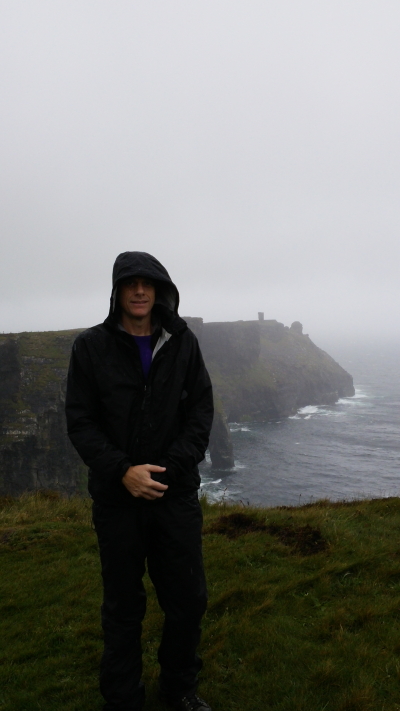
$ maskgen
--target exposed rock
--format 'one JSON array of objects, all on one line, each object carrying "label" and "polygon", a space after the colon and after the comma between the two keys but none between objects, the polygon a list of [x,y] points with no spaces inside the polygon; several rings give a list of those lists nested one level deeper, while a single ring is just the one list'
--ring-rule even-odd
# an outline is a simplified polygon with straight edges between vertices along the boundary
[{"label": "exposed rock", "polygon": [[67,438],[64,408],[67,367],[72,343],[78,331],[25,333],[0,337],[0,493],[16,495],[37,489],[55,489],[65,494],[85,492],[87,475],[85,467]]},{"label": "exposed rock", "polygon": [[303,331],[303,327],[301,323],[298,321],[296,321],[291,324],[290,330],[299,335],[302,335]]},{"label": "exposed rock", "polygon": [[[230,432],[226,416],[222,402],[218,394],[214,390],[214,417],[213,424],[210,436],[209,448],[212,466],[216,468],[226,469],[234,467],[234,462],[233,449]],[[203,350],[204,350],[204,333],[208,341],[209,345],[212,344],[212,328],[210,339],[208,325],[206,329],[202,318],[186,317],[185,315],[184,319],[190,328],[196,335]]]},{"label": "exposed rock", "polygon": [[226,416],[224,412],[223,407],[218,395],[214,395],[214,402],[215,408],[213,425],[210,437],[209,448],[212,466],[219,469],[231,469],[234,465],[234,460],[233,449],[230,432]]}]

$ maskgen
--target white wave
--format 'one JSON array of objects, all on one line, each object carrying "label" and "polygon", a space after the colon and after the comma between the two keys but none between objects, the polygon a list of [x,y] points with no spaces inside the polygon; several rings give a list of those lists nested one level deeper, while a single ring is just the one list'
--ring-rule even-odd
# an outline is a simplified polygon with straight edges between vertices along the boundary
[{"label": "white wave", "polygon": [[344,405],[353,407],[359,405],[360,405],[359,399],[362,399],[360,398],[341,398],[337,401],[336,405]]},{"label": "white wave", "polygon": [[246,427],[241,427],[240,430],[244,432],[248,432],[251,431],[250,428]]},{"label": "white wave", "polygon": [[335,417],[343,416],[345,412],[336,410],[335,404],[336,405],[353,405],[358,404],[352,399],[346,399],[342,398],[337,401],[338,402],[331,406],[306,406],[298,410],[297,414],[289,417],[288,419],[299,419],[308,420],[312,417],[316,415],[326,417]]},{"label": "white wave", "polygon": [[342,417],[346,415],[346,412],[344,411],[331,410],[327,410],[319,413],[320,415],[333,418],[337,418]]},{"label": "white wave", "polygon": [[221,483],[222,479],[220,478],[216,480],[211,480],[207,478],[203,477],[203,481],[201,482],[200,487],[215,485]]},{"label": "white wave", "polygon": [[294,415],[289,417],[288,419],[302,419],[306,420],[310,419],[313,415],[320,414],[325,414],[325,410],[317,406],[310,405],[298,409],[297,413]]},{"label": "white wave", "polygon": [[351,397],[341,398],[337,401],[337,404],[344,405],[355,405],[359,404],[359,400],[367,399],[371,399],[371,396],[366,393],[363,390],[355,388],[355,395]]},{"label": "white wave", "polygon": [[299,409],[297,414],[301,414],[300,415],[304,414],[308,415],[309,414],[315,414],[319,411],[319,407],[310,405],[311,406],[306,406],[302,408]]}]

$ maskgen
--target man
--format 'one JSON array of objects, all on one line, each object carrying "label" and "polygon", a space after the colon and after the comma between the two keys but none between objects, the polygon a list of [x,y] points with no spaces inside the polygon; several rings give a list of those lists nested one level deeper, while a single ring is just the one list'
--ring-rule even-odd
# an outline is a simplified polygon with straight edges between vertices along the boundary
[{"label": "man", "polygon": [[197,493],[200,481],[197,464],[204,458],[213,416],[212,389],[196,338],[178,314],[179,295],[166,270],[155,258],[145,252],[125,252],[117,257],[113,271],[113,284],[109,314],[105,322],[80,334],[74,343],[69,370],[66,405],[68,432],[72,442],[89,469],[89,491],[93,499],[93,519],[99,543],[104,591],[102,610],[104,645],[100,674],[100,687],[106,702],[104,711],[137,711],[144,706],[144,687],[141,681],[141,623],[145,613],[146,597],[142,579],[147,558],[148,571],[165,617],[158,657],[161,669],[159,679],[161,699],[174,708],[183,711],[211,711],[209,705],[196,695],[197,676],[202,664],[196,652],[200,637],[200,622],[206,608],[206,587],[202,562],[201,537],[202,516]]}]

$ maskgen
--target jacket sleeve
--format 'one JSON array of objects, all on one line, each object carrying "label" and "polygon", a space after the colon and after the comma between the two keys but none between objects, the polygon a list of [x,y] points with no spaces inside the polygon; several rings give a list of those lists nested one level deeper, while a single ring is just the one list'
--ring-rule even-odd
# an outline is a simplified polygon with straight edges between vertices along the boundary
[{"label": "jacket sleeve", "polygon": [[68,374],[66,400],[67,429],[70,440],[87,466],[96,471],[96,475],[110,480],[122,478],[125,472],[131,464],[127,455],[112,444],[102,430],[100,419],[100,408],[96,382],[94,377],[92,364],[85,341],[82,337],[78,337],[73,346]]},{"label": "jacket sleeve", "polygon": [[[214,414],[212,387],[210,378],[205,366],[201,352],[196,339],[188,365],[184,391],[182,395],[182,404],[184,411],[184,423],[180,434],[172,443],[163,457],[159,460],[158,465],[166,467],[165,484],[169,481],[178,483],[181,478],[190,475],[195,466],[204,459],[209,439]],[[151,476],[158,479],[158,475]],[[160,477],[161,482],[164,477]]]}]

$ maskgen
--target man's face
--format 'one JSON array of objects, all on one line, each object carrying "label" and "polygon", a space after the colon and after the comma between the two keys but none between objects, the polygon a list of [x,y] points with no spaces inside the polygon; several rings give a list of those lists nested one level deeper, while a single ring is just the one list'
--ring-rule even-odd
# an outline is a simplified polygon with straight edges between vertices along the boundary
[{"label": "man's face", "polygon": [[124,314],[129,317],[140,318],[144,318],[149,315],[154,305],[155,299],[155,288],[154,284],[151,280],[141,277],[132,277],[122,281],[118,288],[118,297],[120,306]]}]

